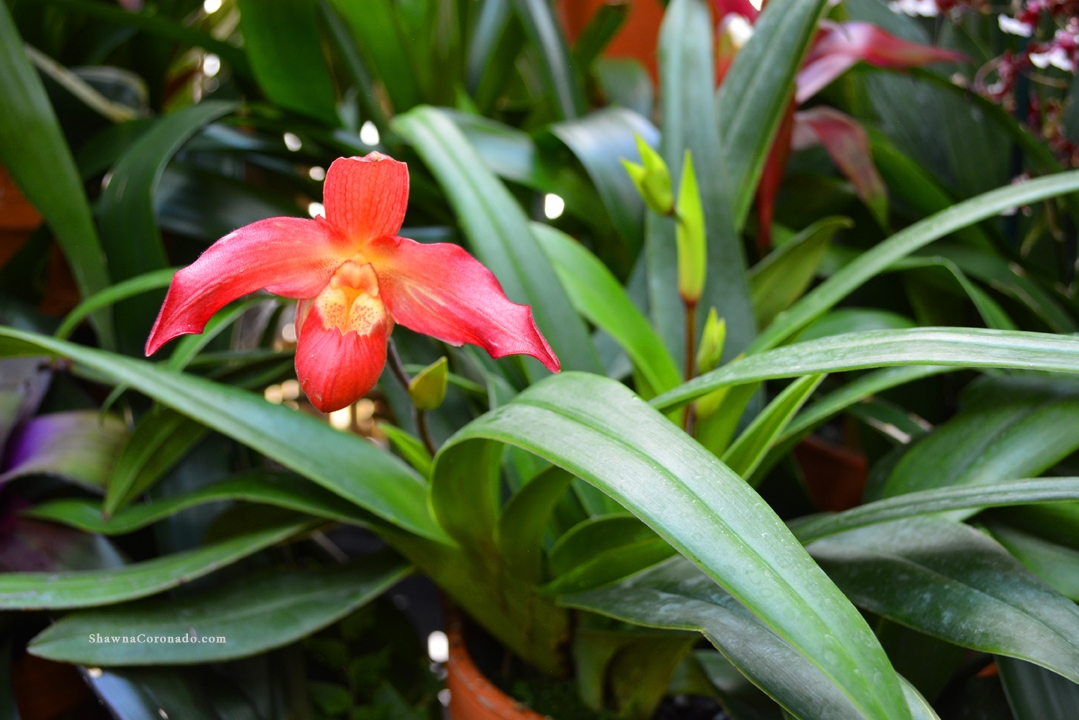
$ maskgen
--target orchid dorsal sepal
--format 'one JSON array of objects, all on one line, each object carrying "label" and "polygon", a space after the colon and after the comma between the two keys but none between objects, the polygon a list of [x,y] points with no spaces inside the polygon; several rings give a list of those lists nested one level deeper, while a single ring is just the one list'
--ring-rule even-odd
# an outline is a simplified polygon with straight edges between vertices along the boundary
[{"label": "orchid dorsal sepal", "polygon": [[719,318],[715,307],[711,307],[702,334],[696,358],[699,374],[704,374],[716,368],[721,360],[725,344],[726,330],[725,318]]},{"label": "orchid dorsal sepal", "polygon": [[622,163],[645,203],[652,211],[663,216],[670,216],[674,214],[674,201],[670,173],[662,157],[638,134],[635,137],[642,164],[637,164],[623,158]]},{"label": "orchid dorsal sepal", "polygon": [[408,388],[409,396],[417,409],[423,411],[431,411],[440,407],[445,397],[448,378],[448,362],[446,356],[441,358],[423,369],[409,382]]},{"label": "orchid dorsal sepal", "polygon": [[695,305],[701,296],[706,279],[707,247],[703,209],[692,160],[692,153],[687,149],[685,153],[677,206],[676,238],[678,257],[678,280],[680,296],[687,305]]}]

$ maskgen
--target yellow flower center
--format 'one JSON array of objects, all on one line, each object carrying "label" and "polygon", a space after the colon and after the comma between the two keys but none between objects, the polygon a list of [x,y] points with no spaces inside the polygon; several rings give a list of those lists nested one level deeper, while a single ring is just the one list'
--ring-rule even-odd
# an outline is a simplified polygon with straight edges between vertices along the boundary
[{"label": "yellow flower center", "polygon": [[325,329],[335,327],[343,334],[353,331],[360,335],[366,335],[387,320],[385,306],[379,297],[379,289],[377,277],[371,265],[362,260],[348,260],[336,270],[328,285],[315,300],[314,305],[319,309]]}]

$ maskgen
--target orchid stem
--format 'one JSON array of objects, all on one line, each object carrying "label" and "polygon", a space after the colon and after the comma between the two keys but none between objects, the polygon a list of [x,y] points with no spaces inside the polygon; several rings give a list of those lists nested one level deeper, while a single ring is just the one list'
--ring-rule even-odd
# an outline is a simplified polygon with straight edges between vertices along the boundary
[{"label": "orchid stem", "polygon": [[[398,352],[394,341],[391,337],[388,341],[387,360],[391,370],[408,395],[411,380]],[[429,432],[425,412],[416,408],[409,395],[414,421],[421,438],[428,452],[433,456],[437,453],[437,448]]]},{"label": "orchid stem", "polygon": [[[684,375],[686,383],[694,378],[695,371],[695,314],[696,302],[684,299],[685,311],[685,356]],[[684,409],[683,422],[683,429],[688,433],[692,434],[693,414],[693,404]]]}]

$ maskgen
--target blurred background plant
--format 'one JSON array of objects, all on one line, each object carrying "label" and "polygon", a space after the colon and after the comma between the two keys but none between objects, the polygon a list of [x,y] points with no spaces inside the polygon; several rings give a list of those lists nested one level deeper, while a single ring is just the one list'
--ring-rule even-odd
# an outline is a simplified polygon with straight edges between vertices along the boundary
[{"label": "blurred background plant", "polygon": [[[471,658],[500,689],[551,718],[860,717],[1067,718],[1079,704],[1079,508],[1077,393],[1076,213],[1079,113],[1071,99],[1077,49],[1074,4],[1034,2],[1003,8],[977,3],[773,0],[766,4],[688,0],[549,4],[546,0],[5,0],[0,15],[0,424],[1,714],[31,718],[422,718],[460,702],[441,599],[463,623]],[[535,363],[448,346],[398,328],[394,336],[407,383],[387,372],[370,396],[325,418],[306,402],[293,373],[294,305],[260,293],[221,310],[203,334],[176,340],[165,360],[142,361],[142,348],[173,272],[232,229],[265,217],[322,215],[321,184],[332,159],[378,150],[409,163],[412,191],[403,234],[422,242],[459,242],[495,272],[510,298],[528,304],[567,372],[553,379]],[[676,211],[643,200],[624,162],[664,171]],[[225,644],[88,643],[137,633],[228,638]]]}]

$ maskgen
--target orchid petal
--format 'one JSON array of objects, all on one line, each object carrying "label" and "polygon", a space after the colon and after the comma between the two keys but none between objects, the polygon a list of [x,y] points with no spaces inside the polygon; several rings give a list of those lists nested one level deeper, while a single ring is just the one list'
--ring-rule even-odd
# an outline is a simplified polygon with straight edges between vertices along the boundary
[{"label": "orchid petal", "polygon": [[793,143],[794,149],[801,149],[819,143],[823,146],[839,170],[851,181],[857,194],[881,222],[886,221],[887,209],[887,189],[874,165],[868,136],[860,124],[848,115],[832,108],[822,106],[796,113]]},{"label": "orchid petal", "polygon": [[515,354],[526,354],[535,357],[554,373],[560,368],[559,361],[536,326],[529,307],[515,304],[506,298],[498,281],[490,271],[460,247],[452,244],[421,244],[406,238],[394,237],[377,240],[366,246],[363,253],[375,268],[382,298],[394,320],[404,326],[454,345],[468,343],[481,346],[494,358]]},{"label": "orchid petal", "polygon": [[146,344],[146,355],[151,355],[168,341],[182,334],[199,333],[216,311],[235,299],[264,288],[277,295],[295,298],[313,297],[323,289],[337,267],[355,253],[355,246],[334,226],[322,219],[311,220],[281,217],[263,220],[238,229],[215,243],[191,265],[177,272]]},{"label": "orchid petal", "polygon": [[814,95],[860,61],[882,68],[908,68],[939,62],[956,62],[965,60],[966,56],[959,52],[910,42],[898,38],[871,24],[862,22],[824,23],[797,77],[796,101],[800,104]]},{"label": "orchid petal", "polygon": [[321,412],[328,413],[344,408],[367,394],[377,382],[385,365],[387,354],[387,342],[394,324],[388,319],[362,335],[353,330],[344,333],[326,320],[313,300],[301,300],[297,310],[298,341],[295,359],[297,377],[308,399]]},{"label": "orchid petal", "polygon": [[343,230],[346,235],[355,242],[362,243],[379,237],[396,235],[402,225],[407,207],[409,192],[409,177],[407,165],[379,153],[373,152],[364,157],[339,158],[332,163],[327,173],[324,188],[324,202],[327,220]]}]

